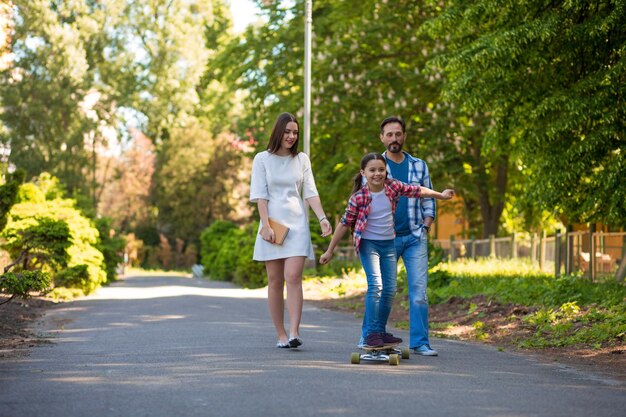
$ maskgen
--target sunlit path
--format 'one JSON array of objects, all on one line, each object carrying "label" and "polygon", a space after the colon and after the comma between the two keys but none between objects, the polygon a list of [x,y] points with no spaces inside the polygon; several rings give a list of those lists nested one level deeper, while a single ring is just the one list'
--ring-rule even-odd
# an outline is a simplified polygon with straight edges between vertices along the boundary
[{"label": "sunlit path", "polygon": [[621,416],[626,406],[626,388],[615,381],[538,362],[487,347],[443,340],[434,343],[442,355],[436,358],[412,357],[398,365],[349,365],[360,322],[350,315],[320,310],[305,304],[302,333],[305,344],[298,350],[276,349],[272,325],[268,317],[264,290],[242,290],[225,283],[178,277],[146,277],[129,278],[99,290],[95,296],[64,304],[49,313],[40,330],[51,337],[52,343],[34,349],[28,357],[0,364],[0,416],[260,416],[283,415],[296,408],[299,416],[341,415],[354,416],[372,415],[403,416]]}]

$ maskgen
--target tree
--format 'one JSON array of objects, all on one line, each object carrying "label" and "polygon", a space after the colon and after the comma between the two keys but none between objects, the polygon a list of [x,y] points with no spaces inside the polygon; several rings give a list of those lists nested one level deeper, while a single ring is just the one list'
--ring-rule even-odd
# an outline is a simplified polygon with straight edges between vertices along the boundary
[{"label": "tree", "polygon": [[[115,103],[100,81],[112,70],[103,68],[109,23],[114,23],[115,15],[109,12],[123,1],[110,0],[104,5],[98,2],[71,2],[15,1],[15,29],[11,39],[11,49],[14,53],[12,63],[0,72],[0,99],[4,108],[0,116],[6,128],[0,140],[10,144],[12,161],[26,172],[28,179],[46,171],[53,173],[67,186],[70,194],[92,195],[96,187],[93,176],[87,175],[95,163],[94,150],[106,141],[103,131],[114,123],[111,119]],[[87,176],[91,181],[83,180]]]},{"label": "tree", "polygon": [[159,207],[158,222],[160,229],[171,236],[180,238],[190,243],[198,244],[200,232],[215,220],[227,220],[238,221],[247,220],[251,213],[247,197],[244,193],[249,182],[250,162],[244,159],[237,142],[232,135],[222,134],[214,139],[208,126],[199,120],[183,128],[174,128],[170,130],[170,139],[163,146],[160,156],[163,160],[162,166],[155,178],[155,203]]},{"label": "tree", "polygon": [[155,148],[151,140],[140,131],[132,128],[131,133],[133,139],[128,149],[122,153],[119,158],[113,158],[112,179],[104,185],[98,208],[99,212],[103,215],[114,219],[113,226],[124,234],[134,231],[141,225],[154,223],[150,213],[151,202],[150,197],[150,192],[152,188],[156,157]]},{"label": "tree", "polygon": [[443,13],[425,26],[426,32],[447,44],[447,52],[432,62],[446,73],[445,98],[461,104],[466,112],[487,112],[494,122],[485,133],[494,144],[506,143],[517,168],[527,177],[521,201],[555,212],[566,223],[599,222],[622,227],[626,225],[626,189],[620,185],[626,174],[626,147],[624,121],[626,113],[623,90],[626,79],[626,2],[620,0],[585,2],[556,1],[504,2],[496,0],[483,0],[475,2],[450,2]]},{"label": "tree", "polygon": [[[454,186],[463,197],[474,229],[485,234],[496,233],[504,203],[510,162],[506,152],[483,134],[492,119],[483,112],[463,113],[455,102],[442,100],[439,93],[444,78],[440,72],[428,70],[427,61],[445,51],[445,43],[420,32],[419,28],[427,21],[439,14],[439,3],[404,1],[386,2],[378,0],[359,1],[351,0],[342,2],[314,1],[313,68],[311,158],[323,201],[330,211],[340,212],[350,188],[350,179],[357,171],[361,155],[374,150],[382,150],[378,137],[378,123],[387,115],[398,114],[406,120],[409,137],[406,150],[428,161],[435,185]],[[303,32],[303,1],[286,10],[279,2],[258,2],[268,24],[248,28],[244,35],[229,42],[215,58],[208,62],[205,80],[217,79],[235,89],[246,91],[244,102],[246,112],[239,120],[238,134],[242,137],[252,134],[261,149],[265,146],[274,118],[284,110],[301,115],[302,102]]]}]

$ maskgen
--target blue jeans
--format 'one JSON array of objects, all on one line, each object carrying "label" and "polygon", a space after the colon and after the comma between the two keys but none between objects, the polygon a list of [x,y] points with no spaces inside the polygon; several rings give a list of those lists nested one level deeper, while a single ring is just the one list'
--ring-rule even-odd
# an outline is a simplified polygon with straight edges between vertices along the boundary
[{"label": "blue jeans", "polygon": [[362,239],[359,248],[359,255],[367,280],[368,287],[365,299],[364,329],[371,333],[378,332],[385,332],[387,322],[392,306],[396,291],[397,273],[397,261],[394,240],[374,240]]},{"label": "blue jeans", "polygon": [[[413,235],[399,236],[395,237],[395,249],[397,258],[402,258],[407,272],[409,303],[410,333],[409,348],[415,348],[429,343],[428,328],[428,301],[427,297],[428,263],[427,237],[423,232],[419,239]],[[362,336],[362,342],[367,333],[368,327],[366,322],[367,314],[367,310],[363,321]]]}]

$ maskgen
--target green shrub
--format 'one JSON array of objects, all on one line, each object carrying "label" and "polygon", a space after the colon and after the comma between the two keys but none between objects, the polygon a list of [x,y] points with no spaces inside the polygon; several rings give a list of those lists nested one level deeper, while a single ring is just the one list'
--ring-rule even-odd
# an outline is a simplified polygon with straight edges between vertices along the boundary
[{"label": "green shrub", "polygon": [[102,268],[106,271],[107,282],[111,282],[115,280],[117,276],[117,267],[123,260],[122,256],[126,243],[124,239],[120,237],[111,234],[111,227],[112,219],[108,218],[99,218],[94,222],[99,232],[99,239],[96,247],[103,255],[103,261]]},{"label": "green shrub", "polygon": [[[23,199],[12,207],[7,225],[3,233],[9,240],[8,244],[11,244],[10,237],[19,235],[18,231],[26,230],[30,227],[38,224],[40,218],[47,218],[65,223],[69,230],[69,238],[70,244],[67,248],[67,266],[87,265],[91,284],[85,287],[94,289],[106,281],[107,277],[105,270],[103,269],[104,257],[97,247],[100,236],[90,219],[86,218],[76,207],[73,200],[56,198],[52,200],[45,200],[45,193],[34,184],[29,183],[20,186],[20,194]],[[47,180],[47,193],[52,196],[57,196],[53,180]],[[51,269],[52,274],[62,269],[63,265],[58,265]]]},{"label": "green shrub", "polygon": [[237,266],[239,258],[239,252],[242,248],[241,247],[240,241],[244,239],[245,235],[244,231],[237,228],[231,228],[219,239],[220,246],[215,252],[214,250],[211,264],[202,264],[205,268],[205,273],[213,279],[229,281],[233,281],[234,277],[234,272]]},{"label": "green shrub", "polygon": [[33,271],[23,271],[18,273],[8,272],[0,275],[0,293],[6,294],[10,296],[9,300],[18,297],[25,299],[29,297],[31,292],[43,292],[49,289],[51,283],[50,276],[47,272],[43,272],[39,270]]},{"label": "green shrub", "polygon": [[89,294],[98,287],[90,278],[88,266],[83,264],[67,268],[57,273],[54,277],[54,283],[56,287],[63,287],[80,289],[85,294]]},{"label": "green shrub", "polygon": [[23,229],[7,227],[2,236],[5,240],[2,246],[9,254],[13,262],[13,266],[20,270],[33,270],[38,269],[55,270],[66,266],[69,259],[68,250],[71,244],[68,225],[64,222],[43,217],[33,219],[34,224],[25,224]]},{"label": "green shrub", "polygon": [[264,263],[252,259],[257,230],[257,225],[251,224],[242,229],[231,223],[223,221],[216,221],[201,233],[201,257],[205,275],[212,279],[218,280],[231,281],[244,287],[255,288],[267,285]]},{"label": "green shrub", "polygon": [[239,236],[239,247],[233,281],[237,284],[247,288],[259,288],[267,285],[267,276],[264,262],[255,261],[252,259],[256,237],[257,225],[248,225]]},{"label": "green shrub", "polygon": [[8,175],[6,183],[0,186],[0,231],[3,230],[7,223],[7,217],[12,207],[18,200],[18,195],[20,187],[24,179],[25,174],[23,170],[17,170],[16,172]]},{"label": "green shrub", "polygon": [[220,249],[224,240],[230,231],[237,228],[237,226],[230,222],[224,221],[215,221],[200,234],[200,242],[201,246],[200,251],[201,263],[205,269],[205,274],[208,274],[217,258]]}]

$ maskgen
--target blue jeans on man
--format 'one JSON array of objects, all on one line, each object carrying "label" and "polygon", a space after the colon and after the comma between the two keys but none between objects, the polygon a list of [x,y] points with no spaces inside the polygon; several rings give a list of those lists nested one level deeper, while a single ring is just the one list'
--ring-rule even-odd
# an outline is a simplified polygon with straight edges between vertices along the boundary
[{"label": "blue jeans on man", "polygon": [[[410,335],[409,346],[412,349],[419,348],[423,346],[429,346],[428,327],[428,305],[427,292],[428,270],[428,252],[427,248],[428,242],[424,232],[419,238],[411,234],[396,237],[394,241],[396,259],[402,258],[404,263],[407,274],[407,278],[409,298]],[[366,305],[366,311],[363,322],[361,344],[368,331],[368,314]]]}]

